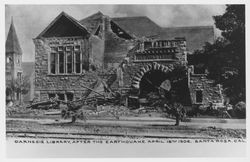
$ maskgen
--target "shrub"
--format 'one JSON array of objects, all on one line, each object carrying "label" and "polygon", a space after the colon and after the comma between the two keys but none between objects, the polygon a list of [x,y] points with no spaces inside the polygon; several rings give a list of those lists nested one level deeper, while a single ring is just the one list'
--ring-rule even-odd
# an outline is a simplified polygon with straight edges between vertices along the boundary
[{"label": "shrub", "polygon": [[241,101],[237,103],[234,107],[234,112],[238,119],[239,118],[246,118],[246,106],[245,102]]}]

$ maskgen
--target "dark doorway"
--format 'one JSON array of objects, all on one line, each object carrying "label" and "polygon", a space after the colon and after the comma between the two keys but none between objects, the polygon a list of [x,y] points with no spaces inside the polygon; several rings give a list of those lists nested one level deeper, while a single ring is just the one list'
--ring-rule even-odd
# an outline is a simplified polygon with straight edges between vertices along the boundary
[{"label": "dark doorway", "polygon": [[[188,87],[188,79],[184,76],[177,78],[176,77],[173,73],[165,73],[159,70],[152,70],[146,73],[145,73],[140,82],[140,89],[139,98],[144,98],[151,99],[149,98],[161,99],[165,98],[169,102],[179,102],[183,104],[184,105],[190,105],[191,103],[191,99]],[[198,100],[202,100],[202,93],[201,96]]]},{"label": "dark doorway", "polygon": [[145,73],[140,82],[140,97],[145,97],[151,92],[158,93],[160,88],[161,83],[167,79],[168,78],[167,74],[159,70],[152,70],[146,73]]}]

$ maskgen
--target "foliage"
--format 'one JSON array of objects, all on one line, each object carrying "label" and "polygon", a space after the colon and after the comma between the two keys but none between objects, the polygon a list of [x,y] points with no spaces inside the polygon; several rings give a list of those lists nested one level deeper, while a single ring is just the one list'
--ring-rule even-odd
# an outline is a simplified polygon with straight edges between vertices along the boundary
[{"label": "foliage", "polygon": [[223,15],[215,16],[214,17],[216,27],[222,31],[222,36],[226,39],[230,41],[231,43],[240,45],[244,45],[244,42],[241,41],[245,40],[245,5],[227,5],[226,11]]},{"label": "foliage", "polygon": [[19,79],[12,80],[10,84],[5,88],[8,89],[9,93],[10,97],[11,95],[11,100],[15,99],[14,98],[14,94],[16,93],[23,94],[27,94],[29,92],[30,88],[30,82],[28,77],[26,76],[22,77],[21,80]]},{"label": "foliage", "polygon": [[234,109],[233,109],[235,113],[238,118],[246,118],[246,104],[243,102],[238,102],[234,107]]},{"label": "foliage", "polygon": [[225,90],[225,93],[230,99],[233,104],[237,103],[239,101],[245,101],[245,5],[227,5],[226,12],[222,15],[214,16],[215,23],[216,27],[222,31],[221,36],[213,43],[206,43],[202,50],[195,51],[193,56],[190,57],[190,64],[194,64],[196,67],[201,65],[209,71],[209,77],[213,79],[218,83],[222,84]]}]

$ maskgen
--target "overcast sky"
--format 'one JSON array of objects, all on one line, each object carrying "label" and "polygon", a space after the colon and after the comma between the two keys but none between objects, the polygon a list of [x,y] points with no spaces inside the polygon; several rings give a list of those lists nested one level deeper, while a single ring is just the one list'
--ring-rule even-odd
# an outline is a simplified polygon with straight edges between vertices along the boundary
[{"label": "overcast sky", "polygon": [[34,61],[34,45],[31,39],[36,37],[60,12],[64,11],[75,18],[75,19],[79,20],[99,11],[111,17],[132,16],[147,16],[159,25],[163,27],[184,26],[212,25],[215,25],[212,17],[214,15],[219,15],[224,13],[226,7],[223,5],[6,5],[5,10],[5,29],[6,38],[8,32],[11,20],[11,16],[13,16],[14,23],[21,46],[23,53],[23,61]]}]

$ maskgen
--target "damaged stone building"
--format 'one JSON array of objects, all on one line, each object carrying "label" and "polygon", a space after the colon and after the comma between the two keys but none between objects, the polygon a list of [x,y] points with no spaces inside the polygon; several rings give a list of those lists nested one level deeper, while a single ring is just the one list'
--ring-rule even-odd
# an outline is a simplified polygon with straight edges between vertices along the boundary
[{"label": "damaged stone building", "polygon": [[214,85],[214,81],[207,78],[207,73],[195,74],[193,66],[188,65],[187,59],[187,55],[196,49],[200,49],[205,42],[212,42],[214,39],[213,26],[198,27],[162,28],[146,17],[129,17],[111,18],[99,12],[79,21],[70,16],[63,11],[33,40],[35,45],[35,97],[39,100],[46,100],[52,97],[58,96],[61,100],[76,100],[91,93],[86,87],[101,89],[103,84],[115,91],[117,91],[126,96],[129,102],[131,97],[139,101],[144,98],[146,94],[156,91],[163,90],[166,98],[170,100],[175,96],[185,105],[208,105],[212,102],[219,104],[223,104],[223,98],[220,85]]}]

